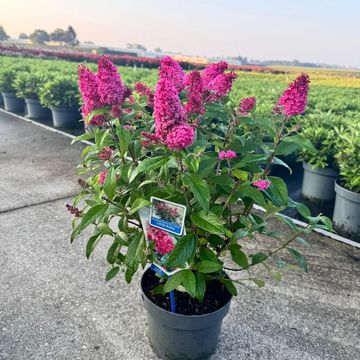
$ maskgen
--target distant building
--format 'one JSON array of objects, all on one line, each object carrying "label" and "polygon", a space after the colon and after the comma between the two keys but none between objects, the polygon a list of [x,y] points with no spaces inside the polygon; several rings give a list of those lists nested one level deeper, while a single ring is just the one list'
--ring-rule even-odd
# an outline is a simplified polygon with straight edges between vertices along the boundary
[{"label": "distant building", "polygon": [[178,61],[182,61],[191,63],[204,64],[208,64],[209,62],[208,58],[200,56],[190,56],[178,54],[179,55],[172,55],[173,58]]}]

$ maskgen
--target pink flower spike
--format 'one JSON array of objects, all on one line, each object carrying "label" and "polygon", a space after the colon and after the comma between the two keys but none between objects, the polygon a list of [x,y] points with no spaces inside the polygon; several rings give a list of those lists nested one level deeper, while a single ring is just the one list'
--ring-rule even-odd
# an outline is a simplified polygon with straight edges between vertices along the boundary
[{"label": "pink flower spike", "polygon": [[307,104],[307,99],[309,88],[310,79],[308,74],[303,73],[299,76],[291,83],[289,85],[288,89],[283,93],[275,107],[273,112],[278,114],[280,113],[289,117],[301,114],[304,112]]},{"label": "pink flower spike", "polygon": [[205,113],[205,108],[203,99],[203,95],[205,91],[205,87],[199,71],[193,70],[187,77],[186,81],[186,85],[188,90],[187,97],[188,101],[185,107],[186,114],[199,115]]},{"label": "pink flower spike", "polygon": [[100,57],[98,64],[98,90],[102,104],[110,106],[115,105],[121,105],[124,101],[125,97],[128,93],[121,80],[120,76],[116,67],[110,60],[107,56],[104,55]]},{"label": "pink flower spike", "polygon": [[206,86],[213,80],[218,76],[224,74],[225,70],[228,68],[228,64],[224,61],[221,61],[217,63],[211,64],[204,69],[201,73],[203,81]]},{"label": "pink flower spike", "polygon": [[271,183],[271,181],[264,179],[262,180],[260,180],[252,183],[252,185],[258,188],[258,190],[262,191],[266,190],[270,187]]},{"label": "pink flower spike", "polygon": [[102,161],[107,161],[111,159],[112,153],[112,149],[109,147],[104,147],[100,153],[98,155],[99,159],[104,160]]},{"label": "pink flower spike", "polygon": [[99,183],[100,185],[104,185],[105,179],[107,175],[108,171],[107,170],[103,170],[99,175]]},{"label": "pink flower spike", "polygon": [[158,137],[164,140],[173,127],[182,124],[186,122],[183,108],[179,98],[178,92],[172,83],[168,79],[161,78],[158,82],[156,86],[155,98],[154,105],[154,111],[156,134]]},{"label": "pink flower spike", "polygon": [[227,150],[229,151],[220,151],[218,155],[218,159],[221,160],[226,160],[230,159],[235,158],[237,157],[236,153],[232,150]]},{"label": "pink flower spike", "polygon": [[160,63],[159,78],[162,79],[166,79],[171,82],[178,92],[180,92],[185,86],[186,77],[185,73],[181,67],[178,62],[169,56],[168,56],[161,59]]},{"label": "pink flower spike", "polygon": [[249,98],[245,98],[241,99],[239,109],[239,114],[242,116],[246,116],[255,108],[256,104],[256,98],[254,97],[247,97]]},{"label": "pink flower spike", "polygon": [[194,130],[190,125],[186,124],[182,124],[171,129],[171,130],[168,134],[165,140],[165,143],[169,149],[174,150],[179,150],[187,148],[193,143],[194,138],[195,134]]}]

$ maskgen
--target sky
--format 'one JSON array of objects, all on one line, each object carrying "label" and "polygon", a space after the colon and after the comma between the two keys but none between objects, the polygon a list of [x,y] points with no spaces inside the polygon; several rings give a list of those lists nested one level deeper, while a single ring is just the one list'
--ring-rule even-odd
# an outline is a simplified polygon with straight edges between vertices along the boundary
[{"label": "sky", "polygon": [[190,55],[221,56],[234,56],[239,55],[255,59],[266,60],[273,59],[306,61],[360,67],[360,0],[354,0],[174,0],[0,0],[0,23],[10,36],[17,37],[20,32],[31,33],[36,27],[51,32],[57,27],[64,28],[71,24],[75,29],[81,41],[91,41],[101,45],[125,47],[127,43],[139,43],[150,49],[158,47],[165,51],[176,51]]}]

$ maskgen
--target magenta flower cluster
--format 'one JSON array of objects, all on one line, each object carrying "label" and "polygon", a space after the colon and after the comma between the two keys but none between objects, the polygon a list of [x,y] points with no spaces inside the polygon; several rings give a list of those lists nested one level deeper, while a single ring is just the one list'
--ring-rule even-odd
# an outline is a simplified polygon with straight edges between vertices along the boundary
[{"label": "magenta flower cluster", "polygon": [[235,152],[232,150],[229,150],[225,151],[220,151],[218,155],[218,159],[221,160],[226,160],[230,159],[235,158],[237,157],[236,152]]},{"label": "magenta flower cluster", "polygon": [[279,113],[285,115],[289,117],[301,114],[303,113],[307,104],[307,99],[309,88],[310,79],[308,75],[303,73],[299,76],[291,83],[290,83],[288,88],[283,94],[280,98],[274,110],[275,113]]},{"label": "magenta flower cluster", "polygon": [[205,106],[203,98],[204,93],[206,88],[202,77],[199,71],[195,70],[190,73],[187,78],[186,82],[186,86],[188,91],[187,98],[188,100],[185,106],[185,113],[189,115],[199,115],[205,113]]},{"label": "magenta flower cluster", "polygon": [[138,93],[139,95],[148,97],[147,98],[148,103],[147,105],[152,108],[154,107],[154,95],[151,89],[145,84],[141,82],[137,82],[134,86],[134,91]]},{"label": "magenta flower cluster", "polygon": [[256,181],[251,184],[256,187],[261,191],[267,190],[270,186],[271,185],[271,181],[270,180],[262,179],[263,180]]},{"label": "magenta flower cluster", "polygon": [[244,98],[240,100],[239,110],[238,111],[240,116],[246,116],[255,108],[256,104],[256,98],[254,97],[247,97],[249,98]]},{"label": "magenta flower cluster", "polygon": [[105,179],[108,173],[108,171],[106,170],[104,170],[100,172],[99,177],[99,183],[100,185],[104,185]]},{"label": "magenta flower cluster", "polygon": [[171,82],[178,92],[179,92],[184,89],[186,81],[186,75],[178,62],[172,58],[168,56],[162,59],[160,63],[159,78],[162,79],[166,79]]},{"label": "magenta flower cluster", "polygon": [[174,243],[173,240],[168,233],[160,229],[158,229],[150,225],[149,225],[147,229],[147,233],[148,239],[155,242],[155,250],[162,255],[164,255],[172,251],[174,247]]},{"label": "magenta flower cluster", "polygon": [[[83,116],[85,117],[94,110],[106,106],[111,106],[113,114],[119,116],[120,112],[120,108],[126,97],[131,94],[131,89],[125,86],[122,82],[116,67],[106,55],[99,58],[98,67],[98,73],[96,74],[83,65],[79,65],[78,69],[79,85],[80,90],[84,104],[82,108]],[[102,125],[105,119],[105,117],[101,115],[96,115],[91,119],[90,123],[94,125]]]},{"label": "magenta flower cluster", "polygon": [[99,159],[104,160],[102,161],[107,161],[111,159],[112,153],[112,149],[109,147],[104,147],[99,153],[98,155]]}]

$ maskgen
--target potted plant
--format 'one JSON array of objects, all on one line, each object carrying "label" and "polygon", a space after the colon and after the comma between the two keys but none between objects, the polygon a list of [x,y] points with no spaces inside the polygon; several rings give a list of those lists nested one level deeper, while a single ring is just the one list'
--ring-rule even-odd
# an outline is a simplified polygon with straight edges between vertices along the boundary
[{"label": "potted plant", "polygon": [[16,96],[25,100],[27,107],[28,116],[33,119],[40,119],[49,118],[51,114],[49,109],[41,106],[39,98],[39,94],[40,90],[43,85],[48,79],[49,75],[43,72],[38,72],[19,72],[15,78],[13,86],[16,92]]},{"label": "potted plant", "polygon": [[357,123],[349,123],[346,131],[341,131],[337,130],[341,145],[339,147],[336,156],[340,171],[340,178],[336,181],[335,186],[336,198],[333,219],[334,226],[340,233],[353,239],[359,241],[360,237],[360,149],[360,125]]},{"label": "potted plant", "polygon": [[79,93],[76,79],[74,77],[66,75],[57,75],[54,79],[48,80],[42,87],[39,94],[40,102],[44,107],[48,107],[51,109],[53,120],[54,127],[65,128],[74,128],[79,127],[81,116],[79,112]]},{"label": "potted plant", "polygon": [[304,137],[311,141],[317,151],[315,152],[304,149],[300,152],[300,158],[303,162],[304,173],[302,187],[302,193],[304,197],[314,201],[332,202],[335,198],[334,184],[339,174],[334,156],[337,150],[338,138],[335,131],[335,127],[339,125],[342,120],[339,116],[328,113],[324,118],[322,115],[314,114],[310,115],[304,124],[301,132]]},{"label": "potted plant", "polygon": [[11,67],[0,70],[0,91],[4,101],[4,106],[6,111],[21,113],[24,111],[24,101],[16,96],[16,91],[14,87],[14,81],[16,77],[17,73],[17,69],[12,67]]},{"label": "potted plant", "polygon": [[[297,114],[302,113],[306,104],[309,79],[304,73],[285,92],[267,122],[254,119],[243,127],[242,122],[245,117],[251,118],[255,103],[251,99],[242,99],[238,109],[230,108],[226,97],[237,74],[226,72],[227,63],[213,64],[201,72],[195,70],[186,75],[177,62],[169,57],[162,59],[155,94],[145,85],[136,84],[132,96],[126,97],[126,89],[116,69],[106,57],[101,57],[98,74],[93,74],[83,66],[79,68],[80,86],[86,110],[91,108],[85,118],[88,123],[95,116],[103,115],[101,126],[94,129],[94,145],[86,146],[79,166],[80,172],[89,176],[79,181],[83,189],[67,209],[75,215],[71,241],[80,236],[86,228],[94,228],[86,244],[86,256],[90,257],[99,242],[105,235],[113,239],[106,256],[111,268],[105,276],[108,281],[123,272],[127,282],[131,282],[135,272],[152,264],[144,273],[141,282],[142,295],[147,313],[150,341],[155,352],[163,359],[206,359],[215,351],[222,320],[228,311],[232,297],[237,295],[236,286],[249,282],[260,287],[264,286],[263,276],[254,273],[253,268],[262,266],[273,279],[279,280],[286,261],[296,264],[306,271],[306,261],[294,244],[316,227],[331,228],[331,221],[323,216],[312,217],[307,207],[288,198],[286,183],[278,177],[268,176],[280,145],[310,146],[307,140],[296,132]],[[278,238],[279,243],[270,251],[247,254],[242,245],[254,238],[257,233]],[[289,218],[278,212],[290,206],[296,208],[310,224],[305,228],[300,228]],[[272,230],[267,222],[272,217],[290,227],[291,235]],[[285,250],[293,260],[282,257],[275,266],[273,262]],[[263,214],[254,210],[254,204],[263,206],[267,211]],[[234,271],[242,271],[244,275],[241,280],[233,278]],[[84,134],[77,139],[89,138],[90,134]],[[244,152],[236,151],[241,146]],[[216,127],[212,121],[216,117]]]}]

